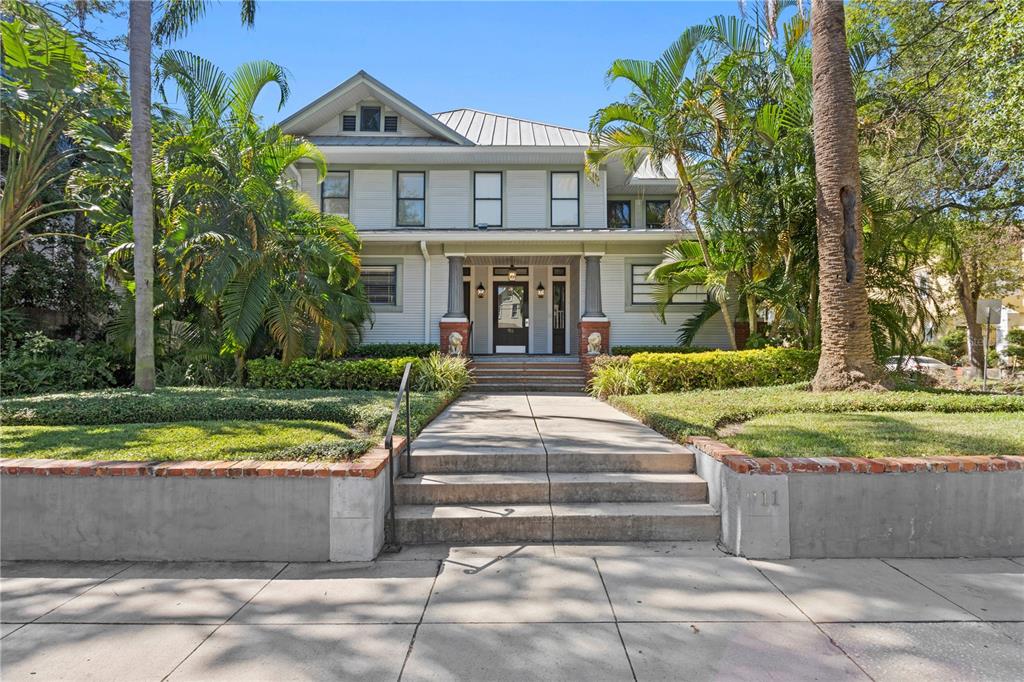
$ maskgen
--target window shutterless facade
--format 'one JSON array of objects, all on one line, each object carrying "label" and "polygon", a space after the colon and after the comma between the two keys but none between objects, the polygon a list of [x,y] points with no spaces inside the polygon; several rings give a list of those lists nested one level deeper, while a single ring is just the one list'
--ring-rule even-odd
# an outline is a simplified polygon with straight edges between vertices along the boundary
[{"label": "window shutterless facade", "polygon": [[551,225],[558,227],[579,227],[579,205],[580,201],[579,172],[559,172],[551,172]]},{"label": "window shutterless facade", "polygon": [[416,227],[423,227],[425,223],[425,172],[398,171],[397,176],[397,217],[396,222],[397,226]]},{"label": "window shutterless facade", "polygon": [[364,286],[368,301],[372,306],[397,306],[398,284],[398,265],[364,265],[361,270],[360,277]]},{"label": "window shutterless facade", "polygon": [[[648,276],[656,264],[651,263],[647,264],[628,264],[630,286],[629,299],[630,305],[656,305],[655,290],[658,284],[648,280]],[[686,304],[703,304],[707,299],[707,292],[705,287],[700,284],[689,287],[673,296],[671,305]]]},{"label": "window shutterless facade", "polygon": [[348,218],[350,209],[350,173],[346,171],[333,171],[328,173],[321,187],[321,213],[338,215]]},{"label": "window shutterless facade", "polygon": [[647,200],[645,203],[645,216],[647,229],[663,229],[669,226],[667,223],[671,205],[671,201],[667,200]]},{"label": "window shutterless facade", "polygon": [[628,200],[609,200],[607,206],[607,225],[609,229],[631,229],[631,202]]},{"label": "window shutterless facade", "polygon": [[503,178],[501,172],[474,172],[474,226],[500,227],[502,223],[502,212]]},{"label": "window shutterless facade", "polygon": [[360,131],[366,131],[379,132],[381,129],[381,107],[377,106],[364,106],[360,108]]}]

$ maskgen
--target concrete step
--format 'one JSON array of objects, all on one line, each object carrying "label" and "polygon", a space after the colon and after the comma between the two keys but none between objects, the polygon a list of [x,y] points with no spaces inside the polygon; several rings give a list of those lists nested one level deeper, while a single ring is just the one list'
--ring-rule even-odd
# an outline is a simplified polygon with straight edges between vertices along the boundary
[{"label": "concrete step", "polygon": [[586,377],[583,375],[562,375],[540,374],[529,375],[521,374],[498,375],[488,374],[475,374],[474,376],[476,383],[543,383],[552,382],[559,383],[586,384]]},{"label": "concrete step", "polygon": [[500,368],[478,367],[471,370],[475,377],[586,377],[586,372],[580,368],[553,369],[541,368],[527,368],[523,369],[513,368]]},{"label": "concrete step", "polygon": [[549,475],[542,472],[512,472],[495,474],[429,474],[410,479],[397,479],[396,484],[396,502],[403,505],[426,505],[530,503],[563,502],[705,502],[707,498],[707,484],[695,474],[645,473],[554,473]]},{"label": "concrete step", "polygon": [[487,543],[580,541],[715,540],[719,533],[719,516],[709,504],[657,503],[610,503],[531,505],[403,505],[396,508],[397,540],[406,544],[452,543]]},{"label": "concrete step", "polygon": [[539,393],[546,392],[585,393],[585,385],[559,382],[548,382],[544,383],[475,383],[466,390],[471,392],[482,393],[499,393],[522,392]]},{"label": "concrete step", "polygon": [[502,452],[499,445],[487,452],[473,452],[417,453],[414,442],[412,458],[412,470],[417,473],[438,474],[519,472],[586,473],[620,472],[625,473],[692,473],[694,469],[694,454],[680,447],[680,451],[657,453],[601,452],[559,452],[546,455],[542,452],[525,453],[511,449],[507,452]]}]

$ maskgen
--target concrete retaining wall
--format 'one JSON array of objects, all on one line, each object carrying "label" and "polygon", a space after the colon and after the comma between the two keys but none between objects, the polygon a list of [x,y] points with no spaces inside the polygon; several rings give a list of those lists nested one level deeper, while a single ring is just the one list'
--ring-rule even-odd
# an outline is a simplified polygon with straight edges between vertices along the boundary
[{"label": "concrete retaining wall", "polygon": [[884,473],[793,472],[785,474],[740,473],[699,447],[695,447],[697,472],[708,482],[710,502],[721,512],[721,542],[731,553],[752,558],[956,557],[1021,556],[1024,551],[1024,470],[1000,470],[951,473],[925,470]]},{"label": "concrete retaining wall", "polygon": [[0,476],[0,552],[5,560],[117,560],[362,561],[374,559],[383,544],[388,479],[381,471],[375,476],[250,475],[207,477],[176,475],[69,475],[7,474]]}]

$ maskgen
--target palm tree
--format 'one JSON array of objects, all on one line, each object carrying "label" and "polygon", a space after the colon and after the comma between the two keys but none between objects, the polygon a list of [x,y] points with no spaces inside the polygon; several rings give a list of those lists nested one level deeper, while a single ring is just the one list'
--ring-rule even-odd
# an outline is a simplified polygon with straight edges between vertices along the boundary
[{"label": "palm tree", "polygon": [[814,121],[813,130],[817,187],[817,216],[821,334],[821,352],[818,370],[812,384],[816,391],[841,390],[868,386],[877,382],[881,374],[874,360],[865,276],[856,108],[849,52],[847,47],[843,4],[835,0],[812,0],[812,53]]},{"label": "palm tree", "polygon": [[[612,157],[620,158],[631,173],[647,162],[657,172],[663,172],[664,164],[670,165],[678,177],[680,200],[686,204],[689,221],[694,231],[705,269],[714,271],[714,261],[700,216],[698,184],[705,164],[713,128],[722,115],[721,102],[714,93],[706,90],[704,80],[686,75],[690,62],[700,45],[714,35],[714,27],[699,25],[688,28],[656,61],[617,59],[606,74],[609,82],[624,80],[632,85],[632,92],[624,101],[613,103],[595,113],[590,123],[591,145],[586,154],[587,172],[594,177],[602,164]],[[713,288],[723,317],[732,348],[736,349],[735,322],[729,299],[734,284],[729,277],[723,286]]]},{"label": "palm tree", "polygon": [[[139,391],[152,392],[155,388],[154,322],[153,313],[153,187],[150,164],[152,157],[151,98],[152,0],[132,0],[129,4],[129,80],[132,128],[132,217],[135,240],[134,260],[135,274],[135,386]],[[203,15],[207,4],[206,0],[168,0],[162,17],[157,25],[156,37],[159,41],[182,36],[191,24]],[[256,0],[242,0],[240,9],[243,24],[253,25]]]}]

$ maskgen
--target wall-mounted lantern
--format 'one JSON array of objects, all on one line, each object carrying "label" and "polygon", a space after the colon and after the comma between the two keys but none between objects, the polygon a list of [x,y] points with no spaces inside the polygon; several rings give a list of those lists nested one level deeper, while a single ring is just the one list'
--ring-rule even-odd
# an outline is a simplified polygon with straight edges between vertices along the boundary
[{"label": "wall-mounted lantern", "polygon": [[536,297],[542,300],[545,296],[546,291],[543,283],[539,283],[536,289]]},{"label": "wall-mounted lantern", "polygon": [[481,281],[476,289],[476,294],[479,299],[485,298],[486,290],[484,286]]}]

